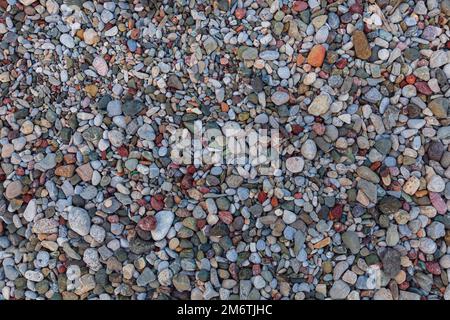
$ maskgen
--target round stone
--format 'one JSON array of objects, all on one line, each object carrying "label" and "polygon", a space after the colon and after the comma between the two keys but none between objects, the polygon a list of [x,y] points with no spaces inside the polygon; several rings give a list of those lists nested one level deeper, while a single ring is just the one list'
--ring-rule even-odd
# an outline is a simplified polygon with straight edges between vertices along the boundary
[{"label": "round stone", "polygon": [[313,160],[316,156],[317,152],[317,148],[315,143],[313,140],[309,139],[303,143],[303,144],[301,148],[301,153],[304,158],[308,160]]},{"label": "round stone", "polygon": [[301,157],[291,157],[286,160],[286,169],[292,173],[297,173],[302,171],[304,166],[304,159]]},{"label": "round stone", "polygon": [[89,234],[91,223],[91,221],[88,212],[82,208],[74,207],[72,207],[69,212],[68,217],[68,224],[70,228],[81,236],[85,236]]}]

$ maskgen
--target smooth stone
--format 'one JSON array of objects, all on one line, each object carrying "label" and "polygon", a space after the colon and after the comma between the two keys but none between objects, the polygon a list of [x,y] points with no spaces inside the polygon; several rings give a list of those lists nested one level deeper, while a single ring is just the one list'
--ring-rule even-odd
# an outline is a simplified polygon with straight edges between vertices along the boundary
[{"label": "smooth stone", "polygon": [[360,240],[356,232],[351,231],[347,231],[343,233],[341,237],[344,244],[351,252],[353,254],[358,254],[360,250],[361,245],[360,244]]},{"label": "smooth stone", "polygon": [[28,204],[23,214],[24,219],[29,222],[33,221],[35,216],[36,216],[37,212],[36,200],[34,199],[32,199]]},{"label": "smooth stone", "polygon": [[264,60],[269,61],[277,60],[278,59],[280,55],[278,51],[268,50],[266,51],[264,51],[260,52],[259,57]]},{"label": "smooth stone", "polygon": [[6,198],[10,200],[15,198],[22,194],[22,185],[21,181],[17,180],[10,183],[9,183],[4,194]]},{"label": "smooth stone", "polygon": [[60,37],[60,42],[65,46],[70,49],[73,49],[75,47],[75,43],[73,37],[66,33],[63,33]]},{"label": "smooth stone", "polygon": [[386,248],[381,254],[381,259],[383,266],[383,271],[386,277],[393,278],[400,272],[401,268],[401,256],[400,252],[395,249],[391,248]]},{"label": "smooth stone", "polygon": [[365,33],[364,32],[359,30],[355,30],[352,35],[352,40],[355,50],[355,54],[357,58],[365,60],[369,59],[372,53],[370,46]]},{"label": "smooth stone", "polygon": [[314,99],[308,108],[308,113],[313,115],[316,116],[320,116],[324,114],[329,110],[331,103],[331,99],[329,95],[321,94]]},{"label": "smooth stone", "polygon": [[440,193],[440,192],[444,191],[445,187],[445,182],[440,176],[436,175],[433,175],[429,180],[427,184],[427,189],[432,192]]},{"label": "smooth stone", "polygon": [[342,300],[346,298],[349,294],[351,290],[348,284],[341,280],[336,280],[333,284],[329,292],[330,297],[335,300]]},{"label": "smooth stone", "polygon": [[287,170],[293,173],[297,173],[302,171],[304,167],[304,159],[301,157],[291,157],[286,160],[286,166]]},{"label": "smooth stone", "polygon": [[129,116],[134,116],[138,114],[144,107],[144,104],[139,100],[127,100],[122,106],[122,111],[124,115]]},{"label": "smooth stone", "polygon": [[419,248],[423,253],[428,254],[433,254],[437,249],[437,245],[432,239],[428,238],[424,237],[426,238],[421,238],[419,241]]},{"label": "smooth stone", "polygon": [[317,153],[317,147],[314,141],[310,139],[309,139],[305,141],[301,148],[301,153],[304,158],[309,160],[313,160],[315,157]]},{"label": "smooth stone", "polygon": [[271,97],[271,100],[275,105],[279,106],[285,104],[289,101],[289,94],[285,92],[280,91],[276,91]]},{"label": "smooth stone", "polygon": [[90,217],[87,211],[84,209],[76,207],[72,207],[69,212],[68,216],[68,220],[69,226],[70,228],[81,236],[85,236],[89,234],[91,223]]},{"label": "smooth stone", "polygon": [[157,222],[155,230],[151,230],[152,237],[154,241],[158,241],[164,239],[172,225],[172,223],[174,219],[174,213],[170,211],[164,210],[166,211],[161,211],[156,214],[155,217]]}]

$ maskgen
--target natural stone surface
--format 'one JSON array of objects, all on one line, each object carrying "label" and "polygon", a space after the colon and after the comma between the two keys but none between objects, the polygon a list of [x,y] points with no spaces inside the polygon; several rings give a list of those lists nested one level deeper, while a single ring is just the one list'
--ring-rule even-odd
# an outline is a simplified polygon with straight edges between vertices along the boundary
[{"label": "natural stone surface", "polygon": [[85,235],[89,234],[91,223],[89,215],[87,211],[81,208],[73,207],[72,207],[69,212],[68,217],[69,226],[70,228],[81,236],[85,236]]},{"label": "natural stone surface", "polygon": [[329,300],[450,300],[448,278],[450,266],[450,123],[449,117],[450,63],[450,0],[254,1],[150,1],[0,0],[0,300]]}]

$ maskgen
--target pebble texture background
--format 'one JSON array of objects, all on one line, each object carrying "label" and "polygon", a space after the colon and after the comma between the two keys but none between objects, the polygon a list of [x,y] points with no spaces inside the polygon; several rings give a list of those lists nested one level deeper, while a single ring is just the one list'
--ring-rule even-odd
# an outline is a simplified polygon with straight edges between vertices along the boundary
[{"label": "pebble texture background", "polygon": [[[301,1],[279,0],[135,0],[123,1],[41,0],[0,0],[0,299],[416,299],[450,299],[449,273],[450,267],[450,120],[449,116],[450,76],[450,0],[315,0]],[[202,120],[206,127],[221,129],[231,121],[250,128],[278,128],[282,137],[281,167],[274,176],[262,176],[253,165],[179,166],[170,159],[170,137],[176,128],[193,129],[193,120]]]}]

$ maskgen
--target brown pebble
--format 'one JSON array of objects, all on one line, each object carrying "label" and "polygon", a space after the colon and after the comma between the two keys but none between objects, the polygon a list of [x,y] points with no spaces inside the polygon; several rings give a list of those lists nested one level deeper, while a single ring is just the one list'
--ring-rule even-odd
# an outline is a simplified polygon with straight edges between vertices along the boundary
[{"label": "brown pebble", "polygon": [[58,167],[57,167],[55,171],[55,175],[64,177],[69,178],[73,176],[75,170],[75,166],[73,165],[66,165]]},{"label": "brown pebble", "polygon": [[366,36],[364,32],[359,30],[356,30],[353,32],[352,41],[355,49],[355,53],[356,57],[360,59],[367,60],[371,55],[371,49],[368,41]]}]

